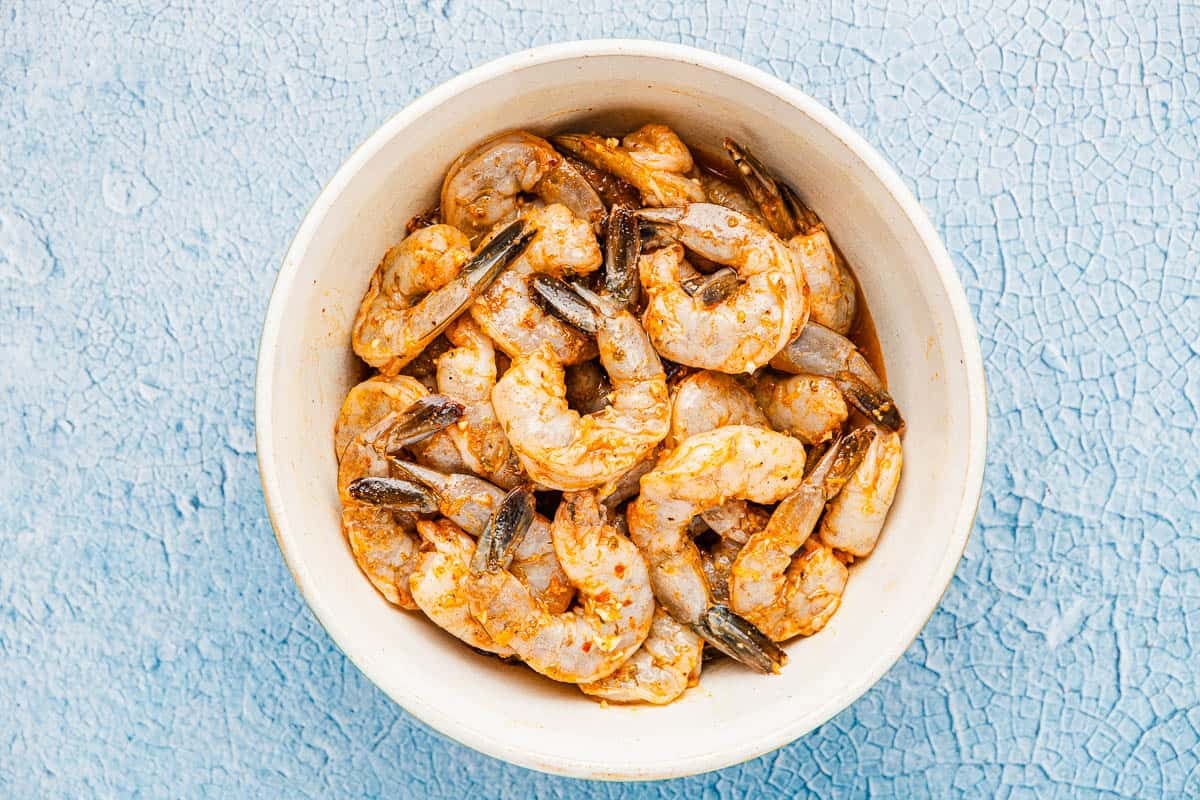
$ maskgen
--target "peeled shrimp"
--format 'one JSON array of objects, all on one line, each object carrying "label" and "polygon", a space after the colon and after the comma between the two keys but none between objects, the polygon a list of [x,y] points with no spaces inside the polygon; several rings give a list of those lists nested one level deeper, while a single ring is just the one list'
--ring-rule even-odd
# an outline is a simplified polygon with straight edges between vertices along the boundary
[{"label": "peeled shrimp", "polygon": [[[692,517],[737,498],[763,504],[776,502],[794,491],[801,481],[805,459],[803,445],[788,435],[735,424],[690,437],[662,460],[656,468],[641,479],[641,495],[631,503],[627,515],[631,537],[648,561],[657,599],[680,623],[701,625],[704,638],[761,671],[777,671],[785,657],[779,649],[742,647],[750,632],[736,641],[727,634],[731,620],[727,610],[714,615],[710,591],[705,578],[698,550],[688,534]],[[715,616],[718,630],[703,631],[705,622],[711,627]]]},{"label": "peeled shrimp", "polygon": [[738,168],[747,191],[757,203],[770,228],[786,242],[796,256],[796,263],[809,287],[812,320],[842,334],[847,333],[852,326],[856,310],[856,288],[853,278],[836,254],[824,225],[816,214],[806,207],[787,185],[777,182],[749,151],[727,138],[723,144]]},{"label": "peeled shrimp", "polygon": [[496,277],[505,266],[520,253],[533,234],[522,221],[517,221],[499,233],[472,257],[466,237],[456,229],[446,225],[436,225],[416,231],[387,253],[375,271],[352,328],[352,348],[365,362],[387,374],[394,374],[414,358],[448,326]]},{"label": "peeled shrimp", "polygon": [[583,693],[608,702],[664,704],[674,701],[687,689],[698,684],[702,663],[703,639],[689,628],[679,623],[662,608],[656,608],[649,634],[639,649],[613,673],[597,681],[579,684]]},{"label": "peeled shrimp", "polygon": [[[433,491],[438,513],[449,519],[472,537],[479,537],[484,533],[490,520],[505,498],[504,490],[482,479],[466,474],[447,474],[410,462],[396,460],[392,463],[399,473],[415,480]],[[569,606],[574,595],[574,590],[557,559],[551,539],[551,523],[544,517],[535,513],[525,534],[515,546],[509,570],[531,589],[552,612],[564,611]]]},{"label": "peeled shrimp", "polygon": [[441,209],[444,221],[464,232],[472,242],[478,241],[495,226],[515,219],[520,211],[520,195],[535,194],[547,204],[560,203],[597,232],[605,216],[605,208],[599,197],[584,178],[560,156],[546,140],[524,131],[510,131],[491,138],[461,155],[447,171],[441,190]]},{"label": "peeled shrimp", "polygon": [[798,282],[792,254],[773,234],[746,216],[718,205],[696,203],[683,207],[640,210],[641,218],[664,228],[683,245],[705,257],[734,269],[742,282],[721,302],[709,308],[700,297],[693,297],[681,286],[686,271],[682,248],[676,244],[643,256],[640,263],[641,281],[649,299],[643,321],[656,349],[665,357],[682,364],[729,373],[752,372],[781,350],[808,319],[808,304],[803,282]]},{"label": "peeled shrimp", "polygon": [[699,182],[672,170],[650,165],[666,163],[675,166],[683,163],[679,152],[671,153],[669,148],[662,153],[656,152],[651,140],[653,136],[638,136],[636,131],[631,137],[636,149],[631,150],[615,139],[589,134],[562,134],[551,138],[554,144],[574,156],[598,168],[612,173],[635,187],[641,194],[643,202],[650,206],[669,206],[692,202],[704,202],[705,196]]},{"label": "peeled shrimp", "polygon": [[[471,612],[497,643],[510,647],[534,670],[556,680],[573,683],[593,682],[611,674],[642,645],[650,630],[655,604],[644,560],[636,548],[610,525],[594,491],[565,493],[554,519],[552,536],[557,557],[577,590],[582,604],[568,612],[553,614],[502,564],[494,568],[480,568],[478,558],[473,566],[473,579],[468,586]],[[479,549],[490,545],[481,538]]]},{"label": "peeled shrimp", "polygon": [[544,342],[549,344],[560,361],[565,364],[579,363],[595,357],[596,347],[593,339],[544,311],[533,299],[529,285],[530,276],[537,274],[580,276],[593,272],[602,265],[602,255],[599,245],[588,224],[574,215],[564,205],[552,205],[542,208],[530,208],[525,213],[525,220],[539,229],[524,254],[515,260],[477,300],[471,308],[471,315],[499,349],[514,358],[531,352]]},{"label": "peeled shrimp", "polygon": [[833,436],[848,417],[848,409],[842,393],[831,379],[814,375],[799,375],[785,376],[764,372],[755,379],[755,396],[774,429],[791,434],[807,444],[824,442]]},{"label": "peeled shrimp", "polygon": [[440,392],[463,402],[466,406],[462,420],[442,434],[453,441],[463,463],[472,472],[486,477],[504,488],[511,488],[522,480],[520,465],[495,415],[490,396],[497,379],[495,352],[492,342],[469,316],[463,316],[447,329],[446,336],[455,347],[439,357],[437,364],[437,381]]},{"label": "peeled shrimp", "polygon": [[819,531],[820,540],[830,547],[859,558],[867,556],[874,548],[894,499],[900,477],[903,459],[900,435],[878,426],[871,426],[876,434],[861,463],[839,495],[831,501],[821,523]]},{"label": "peeled shrimp", "polygon": [[416,528],[422,539],[432,548],[421,553],[409,579],[409,586],[414,603],[438,626],[473,647],[502,656],[513,656],[512,650],[495,642],[469,611],[467,595],[470,562],[475,550],[475,541],[449,520],[441,519],[436,521],[420,520],[416,522]]},{"label": "peeled shrimp", "polygon": [[710,172],[702,171],[699,175],[699,179],[709,202],[729,208],[745,215],[760,223],[765,224],[765,220],[756,204],[744,193],[740,187]]},{"label": "peeled shrimp", "polygon": [[851,341],[837,333],[816,323],[810,322],[795,339],[790,342],[771,360],[770,365],[777,370],[791,373],[816,375],[833,380],[847,401],[871,420],[889,429],[899,431],[905,424],[894,401],[865,358]]},{"label": "peeled shrimp", "polygon": [[729,573],[730,606],[775,641],[783,641],[799,634],[810,635],[821,629],[837,610],[848,576],[846,568],[829,549],[809,537],[828,500],[838,492],[851,476],[871,444],[875,432],[862,428],[844,437],[825,453],[798,488],[777,506],[764,529],[750,537],[737,556]]},{"label": "peeled shrimp", "polygon": [[764,428],[769,427],[768,420],[749,391],[733,377],[722,373],[705,370],[688,376],[675,387],[671,402],[671,424],[666,446],[671,449],[693,435],[729,425],[748,425]]},{"label": "peeled shrimp", "polygon": [[622,138],[621,144],[633,160],[648,168],[685,175],[693,170],[694,162],[691,152],[675,132],[667,125],[652,123],[643,126]]},{"label": "peeled shrimp", "polygon": [[414,402],[428,394],[428,390],[416,379],[405,376],[382,377],[375,376],[354,386],[344,399],[334,426],[334,444],[335,454],[340,461],[347,445],[358,435],[390,413],[403,411]]},{"label": "peeled shrimp", "polygon": [[612,381],[611,403],[605,409],[582,417],[566,402],[563,366],[547,343],[526,356],[518,357],[493,389],[492,400],[497,415],[528,476],[543,486],[565,490],[576,490],[604,485],[615,480],[640,461],[666,436],[669,424],[668,392],[662,365],[644,330],[630,312],[616,309],[608,300],[578,289],[577,293],[560,291],[559,300],[571,295],[584,316],[576,321],[595,333],[602,363]]}]

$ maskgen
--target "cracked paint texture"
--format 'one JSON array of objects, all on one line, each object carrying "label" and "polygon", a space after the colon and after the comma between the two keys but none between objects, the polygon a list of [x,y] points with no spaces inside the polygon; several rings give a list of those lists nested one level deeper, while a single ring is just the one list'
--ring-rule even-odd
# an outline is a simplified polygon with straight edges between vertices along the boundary
[{"label": "cracked paint texture", "polygon": [[[975,0],[819,3],[797,13],[781,3],[663,2],[613,11],[592,0],[549,11],[534,3],[236,3],[66,3],[49,0],[0,6],[0,697],[0,795],[12,797],[338,796],[555,798],[568,796],[690,798],[793,796],[1200,797],[1200,150],[1200,9],[1193,0],[1132,10],[1130,4]],[[946,240],[977,318],[990,385],[991,443],[978,525],[944,603],[900,662],[861,701],[803,740],[738,768],[659,784],[587,785],[507,766],[437,736],[399,710],[335,649],[297,594],[272,537],[257,479],[252,422],[255,345],[278,262],[309,203],[353,147],[407,101],[462,70],[532,44],[600,36],[652,38],[703,46],[757,65],[813,95],[856,127],[895,164]]]}]

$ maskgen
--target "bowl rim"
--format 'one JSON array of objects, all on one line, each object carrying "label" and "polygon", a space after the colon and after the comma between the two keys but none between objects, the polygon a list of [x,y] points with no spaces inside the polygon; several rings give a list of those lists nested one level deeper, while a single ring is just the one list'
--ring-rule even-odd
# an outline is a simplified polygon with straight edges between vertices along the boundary
[{"label": "bowl rim", "polygon": [[459,723],[454,713],[447,713],[412,694],[398,697],[385,689],[383,693],[426,726],[479,752],[526,768],[571,777],[610,780],[649,780],[682,777],[731,766],[776,750],[827,722],[865,694],[902,657],[935,612],[951,582],[972,531],[981,496],[987,445],[986,380],[976,326],[951,258],[922,206],[885,158],[836,114],[802,91],[756,67],[718,53],[684,45],[636,39],[593,39],[543,45],[497,58],[462,73],[425,92],[387,120],[356,147],[310,205],[285,254],[271,292],[258,347],[255,388],[255,425],[256,449],[265,504],[279,548],[303,598],[339,650],[380,689],[380,683],[353,656],[354,644],[314,587],[303,562],[283,532],[295,526],[279,501],[281,476],[277,469],[271,409],[274,405],[273,360],[285,314],[283,298],[298,279],[296,267],[331,208],[360,169],[402,129],[455,95],[519,68],[596,56],[635,56],[682,62],[724,73],[774,95],[810,116],[837,138],[871,170],[904,213],[930,254],[949,305],[963,356],[962,369],[966,378],[967,464],[962,493],[945,556],[928,588],[928,612],[909,626],[900,648],[878,653],[860,678],[818,710],[819,722],[799,722],[717,751],[706,751],[657,763],[654,768],[631,768],[529,752]]}]

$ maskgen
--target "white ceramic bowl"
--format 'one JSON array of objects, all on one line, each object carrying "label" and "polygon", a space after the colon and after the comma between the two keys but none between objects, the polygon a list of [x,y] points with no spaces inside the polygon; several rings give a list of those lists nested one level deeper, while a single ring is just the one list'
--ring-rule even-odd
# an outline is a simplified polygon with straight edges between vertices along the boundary
[{"label": "white ceramic bowl", "polygon": [[[493,61],[433,89],[391,119],[355,151],[317,198],[288,251],[270,301],[259,352],[256,417],[259,462],[267,505],[283,553],[306,600],[339,647],[364,673],[407,711],[444,734],[492,756],[547,772],[590,778],[637,779],[681,776],[734,764],[782,746],[831,718],[865,692],[902,655],[938,604],[965,547],[980,494],[986,437],[985,383],[975,329],[950,259],[921,207],[880,155],[829,111],[793,87],[741,63],[697,49],[641,41],[592,41],[542,47]],[[569,687],[472,652],[416,614],[394,611],[360,574],[340,532],[331,431],[342,398],[361,372],[348,344],[351,323],[372,271],[385,250],[403,236],[405,221],[434,202],[442,175],[456,154],[502,129],[519,127],[545,132],[578,126],[624,131],[652,119],[672,125],[687,141],[717,148],[723,135],[736,137],[799,188],[856,269],[875,320],[894,394],[907,420],[904,476],[881,542],[872,556],[854,568],[841,609],[824,632],[788,645],[789,663],[779,676],[759,676],[729,662],[706,668],[700,686],[667,707],[602,707]]]}]

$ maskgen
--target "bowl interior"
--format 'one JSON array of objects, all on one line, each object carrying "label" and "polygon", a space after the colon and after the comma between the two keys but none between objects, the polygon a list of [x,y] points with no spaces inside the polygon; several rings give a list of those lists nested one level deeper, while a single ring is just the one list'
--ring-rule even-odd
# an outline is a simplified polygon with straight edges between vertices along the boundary
[{"label": "bowl interior", "polygon": [[[393,120],[360,149],[316,203],[285,262],[267,323],[260,367],[260,454],[269,503],[285,555],[310,604],[341,648],[383,690],[431,726],[485,752],[538,769],[592,777],[650,777],[684,774],[737,762],[781,745],[824,721],[865,691],[899,657],[936,605],[965,543],[979,489],[972,469],[979,410],[973,404],[961,329],[948,288],[935,265],[937,258],[906,209],[826,111],[742,70],[692,57],[611,51],[582,57],[509,59],[506,66],[438,90]],[[600,706],[574,690],[472,652],[416,614],[394,611],[359,573],[340,532],[331,431],[343,395],[364,373],[349,349],[349,328],[372,271],[384,251],[403,236],[405,221],[434,203],[444,170],[459,152],[501,130],[519,127],[543,133],[575,127],[622,132],[646,121],[666,121],[688,141],[718,151],[722,136],[733,135],[794,184],[828,226],[858,275],[876,323],[892,389],[907,420],[904,477],[881,542],[872,557],[855,566],[841,609],[823,633],[789,644],[790,663],[779,676],[762,677],[725,662],[706,669],[700,686],[665,708]]]}]

